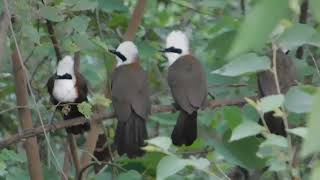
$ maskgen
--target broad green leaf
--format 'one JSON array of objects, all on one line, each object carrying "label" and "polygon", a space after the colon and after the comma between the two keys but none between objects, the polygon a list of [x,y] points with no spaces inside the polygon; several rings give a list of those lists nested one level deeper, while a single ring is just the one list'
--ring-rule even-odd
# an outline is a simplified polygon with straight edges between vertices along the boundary
[{"label": "broad green leaf", "polygon": [[187,164],[188,163],[191,166],[195,167],[196,169],[201,170],[207,169],[210,165],[210,161],[208,159],[202,158],[197,159],[192,157],[190,158],[192,159],[185,160]]},{"label": "broad green leaf", "polygon": [[297,24],[293,26],[289,28],[279,37],[278,42],[282,48],[283,47],[284,47],[290,50],[291,50],[305,44],[310,44],[315,45],[319,44],[320,47],[320,40],[319,42],[315,41],[314,37],[318,36],[316,30],[312,27],[308,25],[304,24]]},{"label": "broad green leaf", "polygon": [[315,153],[320,152],[319,134],[320,126],[320,120],[319,122],[320,113],[319,108],[320,110],[320,93],[318,92],[314,99],[312,107],[311,113],[308,119],[308,123],[307,128],[308,126],[308,131],[307,135],[303,144],[302,155],[305,156],[312,154],[310,153]]},{"label": "broad green leaf", "polygon": [[320,178],[320,165],[317,166],[313,168],[310,180],[319,180]]},{"label": "broad green leaf", "polygon": [[98,0],[99,5],[98,8],[107,13],[112,13],[114,11],[127,11],[128,9],[124,4],[123,0],[107,0],[109,1],[102,0]]},{"label": "broad green leaf", "polygon": [[160,160],[160,161],[157,167],[157,180],[161,180],[165,179],[170,176],[175,174],[181,170],[186,166],[188,165],[186,160],[181,159],[176,156],[172,155],[169,155]]},{"label": "broad green leaf", "polygon": [[284,96],[281,94],[277,95],[272,95],[261,98],[259,103],[258,104],[258,110],[262,112],[262,113],[266,113],[274,110],[278,108],[283,104],[284,100]]},{"label": "broad green leaf", "polygon": [[46,6],[41,8],[40,9],[40,16],[41,16],[46,19],[51,20],[49,21],[59,22],[64,20],[64,16],[61,13],[58,8],[54,7]]},{"label": "broad green leaf", "polygon": [[172,143],[170,138],[166,137],[156,137],[154,138],[146,141],[150,144],[158,147],[165,151],[169,151],[168,150],[170,147]]},{"label": "broad green leaf", "polygon": [[260,133],[264,130],[264,127],[261,126],[255,122],[251,121],[245,121],[242,123],[233,130],[232,135],[230,139],[230,142],[245,138],[247,137],[256,135]]},{"label": "broad green leaf", "polygon": [[15,162],[17,162],[22,163],[27,161],[25,160],[27,160],[25,156],[21,154],[17,154],[15,151],[6,149],[3,149],[0,153],[0,160]]},{"label": "broad green leaf", "polygon": [[121,173],[117,178],[117,180],[142,180],[142,176],[136,171],[134,170],[130,170],[124,173]]},{"label": "broad green leaf", "polygon": [[229,128],[232,130],[240,124],[241,124],[242,120],[242,113],[240,108],[239,107],[231,106],[226,106],[228,107],[224,107],[223,110],[224,118],[228,124]]},{"label": "broad green leaf", "polygon": [[303,91],[299,88],[298,87],[294,87],[290,89],[286,95],[285,102],[285,106],[288,111],[298,113],[303,113],[310,112],[311,110],[313,100],[313,96]]},{"label": "broad green leaf", "polygon": [[40,38],[39,34],[35,28],[31,25],[27,24],[23,24],[21,32],[22,30],[23,34],[23,35],[30,39],[33,43],[40,44]]},{"label": "broad green leaf", "polygon": [[246,17],[244,21],[241,26],[240,31],[239,31],[231,49],[228,55],[228,58],[231,58],[243,53],[247,52],[251,50],[256,50],[261,48],[268,39],[269,36],[276,26],[280,20],[282,18],[286,15],[289,9],[287,0],[260,0]]},{"label": "broad green leaf", "polygon": [[237,141],[229,142],[229,140],[231,135],[232,134],[227,131],[223,136],[221,140],[220,137],[210,137],[210,141],[215,149],[216,152],[223,156],[225,160],[229,163],[234,165],[238,165],[247,169],[255,169],[265,167],[265,160],[256,156],[256,152],[258,151],[260,142],[256,137],[248,137]]},{"label": "broad green leaf", "polygon": [[273,134],[268,134],[267,139],[263,142],[261,143],[260,147],[264,147],[269,146],[273,147],[273,146],[285,148],[288,147],[288,143],[286,138],[285,137]]},{"label": "broad green leaf", "polygon": [[308,135],[307,134],[308,131],[306,127],[299,127],[291,129],[286,129],[288,130],[286,131],[290,133],[301,137],[304,138]]},{"label": "broad green leaf", "polygon": [[79,0],[72,9],[74,11],[78,11],[91,10],[95,9],[98,5],[98,2],[97,2],[93,0]]},{"label": "broad green leaf", "polygon": [[86,118],[90,118],[93,113],[92,110],[92,106],[87,102],[83,102],[79,104],[78,103],[77,107],[80,113],[82,113]]},{"label": "broad green leaf", "polygon": [[73,28],[76,31],[80,33],[82,32],[86,32],[88,25],[90,21],[90,18],[86,16],[77,16],[73,18],[72,18],[69,23],[70,23],[70,24]]},{"label": "broad green leaf", "polygon": [[320,21],[320,13],[319,9],[320,5],[320,0],[310,0],[310,4],[309,6],[311,10],[313,15],[317,20],[319,23]]},{"label": "broad green leaf", "polygon": [[248,53],[250,54],[245,54],[240,56],[236,58],[232,61],[225,65],[221,68],[212,72],[212,73],[217,74],[219,74],[225,76],[238,76],[247,73],[251,73],[260,71],[270,69],[270,61],[268,57],[264,56],[259,57],[254,53]]},{"label": "broad green leaf", "polygon": [[105,107],[109,107],[111,103],[111,100],[100,94],[95,94],[90,101],[91,104],[94,105],[101,105]]},{"label": "broad green leaf", "polygon": [[272,158],[268,161],[269,169],[267,170],[271,171],[278,172],[286,170],[287,166],[285,161],[275,158]]}]

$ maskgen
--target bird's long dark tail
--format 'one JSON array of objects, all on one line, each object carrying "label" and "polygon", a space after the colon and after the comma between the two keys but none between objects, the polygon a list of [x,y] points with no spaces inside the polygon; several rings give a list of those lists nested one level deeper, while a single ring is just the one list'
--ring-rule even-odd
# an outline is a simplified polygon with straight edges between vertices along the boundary
[{"label": "bird's long dark tail", "polygon": [[[75,134],[81,134],[85,132],[86,131],[90,130],[90,125],[89,123],[85,123],[83,124],[77,125],[66,128],[67,133]],[[83,117],[85,116],[80,112],[79,113],[77,105],[70,105],[70,109],[69,112],[65,115],[64,116],[64,120],[69,120],[74,118]]]},{"label": "bird's long dark tail", "polygon": [[181,110],[179,115],[175,126],[171,135],[171,138],[174,145],[179,146],[183,145],[184,144],[187,146],[189,146],[196,140],[197,136],[197,111],[195,111],[191,114],[189,114],[186,112],[182,110]]},{"label": "bird's long dark tail", "polygon": [[139,116],[135,113],[132,113],[127,122],[118,122],[115,138],[115,145],[117,146],[117,150],[119,155],[128,154],[126,155],[130,158],[141,156],[144,154],[144,151],[140,148],[145,145],[145,142],[144,142],[147,138],[147,134],[146,123],[144,119]]}]

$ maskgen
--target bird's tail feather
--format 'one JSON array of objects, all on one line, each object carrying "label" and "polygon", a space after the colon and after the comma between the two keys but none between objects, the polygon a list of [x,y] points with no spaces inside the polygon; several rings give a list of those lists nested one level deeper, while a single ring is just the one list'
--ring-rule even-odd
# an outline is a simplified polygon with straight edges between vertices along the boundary
[{"label": "bird's tail feather", "polygon": [[173,144],[177,146],[181,146],[184,144],[187,146],[189,146],[196,140],[197,136],[197,111],[195,111],[191,114],[188,114],[188,113],[184,111],[180,111],[180,113],[178,117],[178,119],[171,135],[171,137]]},{"label": "bird's tail feather", "polygon": [[146,127],[145,120],[133,112],[127,122],[118,122],[117,128],[116,130],[115,143],[117,147],[118,154],[121,155],[126,154],[130,158],[141,156],[144,154],[144,151],[140,148],[145,145],[145,142],[144,142],[147,138],[147,131]]}]

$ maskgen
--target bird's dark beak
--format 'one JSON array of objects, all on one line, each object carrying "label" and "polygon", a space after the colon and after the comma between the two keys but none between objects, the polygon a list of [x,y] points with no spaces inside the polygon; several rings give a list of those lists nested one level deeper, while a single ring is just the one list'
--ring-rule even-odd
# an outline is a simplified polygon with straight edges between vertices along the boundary
[{"label": "bird's dark beak", "polygon": [[117,51],[112,49],[108,49],[109,52],[115,55],[117,55]]}]

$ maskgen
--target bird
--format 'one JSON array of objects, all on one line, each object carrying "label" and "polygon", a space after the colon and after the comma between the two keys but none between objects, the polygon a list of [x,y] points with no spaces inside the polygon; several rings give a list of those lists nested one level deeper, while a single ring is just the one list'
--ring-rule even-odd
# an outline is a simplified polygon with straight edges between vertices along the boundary
[{"label": "bird", "polygon": [[109,49],[109,52],[116,56],[117,64],[111,75],[111,97],[116,117],[118,121],[115,136],[114,144],[116,145],[117,151],[120,156],[126,154],[129,158],[133,158],[143,156],[145,151],[141,149],[145,144],[145,140],[148,138],[146,122],[151,112],[151,103],[150,99],[147,74],[140,65],[138,54],[139,54],[138,49],[132,41],[124,41],[114,50]]},{"label": "bird", "polygon": [[[298,77],[297,76],[297,71],[295,66],[292,60],[288,55],[288,50],[284,48],[281,48],[276,51],[276,65],[278,78],[279,80],[280,92],[284,94],[287,93],[290,88],[291,87],[297,84]],[[262,71],[257,74],[257,78],[258,90],[259,97],[263,97],[278,94],[273,73],[269,71]],[[281,117],[274,117],[274,111],[272,111],[264,114],[264,118],[269,129],[271,133],[282,136],[286,137],[287,134],[284,123]],[[274,50],[270,50],[266,53],[272,63],[273,51]]]},{"label": "bird", "polygon": [[208,102],[207,97],[208,92],[207,87],[207,81],[205,71],[200,62],[190,53],[188,37],[183,31],[173,31],[166,37],[166,48],[159,51],[163,52],[168,60],[169,67],[168,68],[168,75],[167,79],[171,92],[174,101],[173,105],[180,113],[171,135],[172,143],[177,146],[181,146],[184,145],[189,146],[193,144],[197,137],[197,111],[206,107]]},{"label": "bird", "polygon": [[[63,116],[64,120],[67,120],[80,117],[85,117],[78,109],[77,104],[88,101],[87,97],[88,93],[87,81],[74,67],[74,59],[68,55],[58,62],[56,73],[48,79],[46,86],[47,86],[47,90],[51,97],[50,100],[54,105],[58,105],[57,109],[63,112]],[[72,134],[81,134],[86,131],[90,130],[90,125],[87,121],[86,123],[78,125],[73,126],[66,128],[67,133]]]}]

